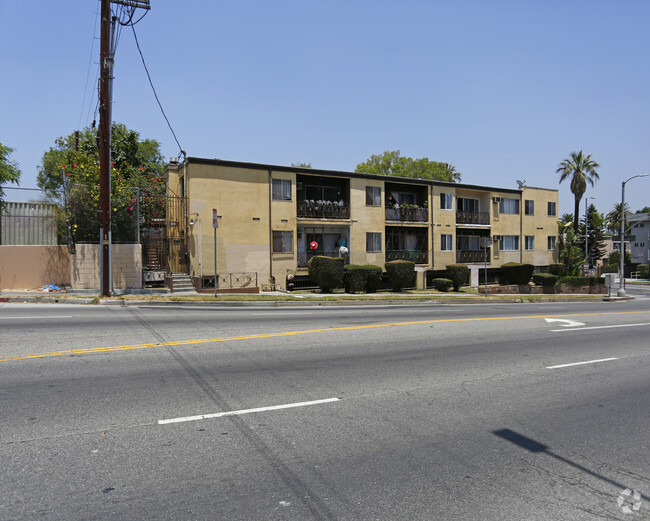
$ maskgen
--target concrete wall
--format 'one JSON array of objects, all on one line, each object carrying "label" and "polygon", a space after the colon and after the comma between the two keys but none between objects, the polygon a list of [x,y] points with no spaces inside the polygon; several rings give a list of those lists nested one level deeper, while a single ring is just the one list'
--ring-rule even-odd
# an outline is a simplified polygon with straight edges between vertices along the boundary
[{"label": "concrete wall", "polygon": [[0,289],[36,289],[50,283],[58,285],[70,285],[70,261],[67,246],[0,246]]},{"label": "concrete wall", "polygon": [[[113,244],[112,249],[112,265],[113,289],[142,289],[142,249],[140,244]],[[99,244],[76,244],[76,254],[70,255],[70,284],[73,289],[100,289],[100,268],[101,254]]]}]

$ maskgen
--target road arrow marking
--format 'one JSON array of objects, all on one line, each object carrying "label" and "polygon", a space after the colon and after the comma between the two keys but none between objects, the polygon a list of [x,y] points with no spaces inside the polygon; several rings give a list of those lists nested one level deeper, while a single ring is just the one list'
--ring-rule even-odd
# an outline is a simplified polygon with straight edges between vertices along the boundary
[{"label": "road arrow marking", "polygon": [[560,322],[562,327],[576,327],[585,326],[585,324],[584,323],[566,319],[565,319],[544,318],[548,322],[546,323],[556,322]]}]

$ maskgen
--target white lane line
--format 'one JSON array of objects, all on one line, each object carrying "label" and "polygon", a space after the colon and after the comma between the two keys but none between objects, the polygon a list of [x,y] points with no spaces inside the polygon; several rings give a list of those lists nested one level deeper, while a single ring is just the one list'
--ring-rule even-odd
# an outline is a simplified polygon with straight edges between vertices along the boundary
[{"label": "white lane line", "polygon": [[287,315],[291,316],[300,315],[311,315],[314,313],[310,312],[275,312],[271,310],[267,312],[257,313],[253,313],[250,315],[255,316],[266,316],[271,315],[275,316],[282,315]]},{"label": "white lane line", "polygon": [[7,320],[28,319],[32,320],[47,319],[53,319],[72,318],[72,316],[42,316],[38,317],[30,316],[2,316],[4,317],[0,317],[0,320]]},{"label": "white lane line", "polygon": [[624,324],[604,326],[581,327],[570,329],[565,329],[549,330],[553,332],[581,331],[588,330],[607,329],[612,328],[631,327],[646,326],[650,325],[650,323],[640,323],[636,324]]},{"label": "white lane line", "polygon": [[548,369],[552,369],[563,368],[567,367],[583,365],[592,364],[611,361],[618,360],[618,358],[608,358],[604,359],[593,360],[580,362],[579,362],[549,366],[545,367]]},{"label": "white lane line", "polygon": [[253,413],[270,411],[315,405],[339,401],[339,398],[328,398],[319,400],[286,404],[280,405],[241,410],[201,415],[159,420],[157,424],[165,424],[185,422],[216,418],[236,415],[240,415]]}]

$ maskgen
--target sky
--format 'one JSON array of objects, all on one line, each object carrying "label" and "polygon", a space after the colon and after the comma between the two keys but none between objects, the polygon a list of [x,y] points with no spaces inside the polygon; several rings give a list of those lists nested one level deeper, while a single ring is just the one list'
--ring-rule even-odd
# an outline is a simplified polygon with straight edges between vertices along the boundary
[{"label": "sky", "polygon": [[[350,171],[373,154],[396,149],[406,156],[450,163],[462,174],[462,183],[514,189],[520,179],[530,186],[559,189],[560,213],[573,213],[574,200],[567,182],[560,185],[556,167],[574,151],[582,150],[600,164],[600,181],[585,193],[604,214],[621,201],[621,182],[635,175],[650,172],[650,3],[646,0],[459,0],[454,2],[433,0],[209,0],[151,0],[151,10],[134,27],[157,94],[182,149],[190,156],[279,165],[306,162],[315,168]],[[91,124],[96,115],[99,48],[99,0],[33,0],[26,2],[0,0],[0,63],[3,72],[0,84],[0,143],[16,149],[12,156],[22,171],[20,187],[35,187],[41,157],[59,138]],[[179,156],[179,148],[152,93],[130,26],[122,28],[116,52],[113,119],[159,142],[165,158]],[[650,204],[650,177],[635,179],[626,185],[626,201],[634,211]],[[6,190],[6,200],[29,200],[38,193]]]}]

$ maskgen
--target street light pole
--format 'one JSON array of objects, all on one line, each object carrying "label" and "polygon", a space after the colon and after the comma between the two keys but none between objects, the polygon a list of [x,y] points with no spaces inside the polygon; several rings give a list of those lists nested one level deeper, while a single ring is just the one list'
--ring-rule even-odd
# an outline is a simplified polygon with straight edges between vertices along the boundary
[{"label": "street light pole", "polygon": [[625,255],[624,240],[625,218],[625,187],[626,183],[635,178],[640,177],[647,177],[649,174],[638,174],[622,182],[621,218],[620,231],[620,247],[619,276],[619,289],[617,293],[618,297],[625,297],[626,295],[624,287],[624,259]]}]

